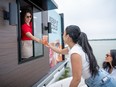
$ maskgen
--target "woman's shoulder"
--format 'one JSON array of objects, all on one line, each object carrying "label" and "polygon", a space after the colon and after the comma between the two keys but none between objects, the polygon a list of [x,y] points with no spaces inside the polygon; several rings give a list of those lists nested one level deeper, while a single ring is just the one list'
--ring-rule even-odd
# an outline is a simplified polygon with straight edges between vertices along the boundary
[{"label": "woman's shoulder", "polygon": [[25,23],[21,25],[23,26],[21,27],[24,27],[28,25]]},{"label": "woman's shoulder", "polygon": [[21,28],[22,27],[23,28],[27,28],[28,26],[26,23],[22,24]]},{"label": "woman's shoulder", "polygon": [[71,54],[74,53],[82,54],[83,52],[81,48],[78,44],[75,44],[71,50],[70,48],[70,52]]},{"label": "woman's shoulder", "polygon": [[83,52],[82,48],[79,44],[75,44],[75,45],[72,50],[75,50],[79,52]]},{"label": "woman's shoulder", "polygon": [[113,68],[113,70],[116,74],[116,68]]},{"label": "woman's shoulder", "polygon": [[32,22],[30,22],[30,26],[32,26]]},{"label": "woman's shoulder", "polygon": [[116,69],[114,67],[113,70],[111,74],[111,76],[116,76]]}]

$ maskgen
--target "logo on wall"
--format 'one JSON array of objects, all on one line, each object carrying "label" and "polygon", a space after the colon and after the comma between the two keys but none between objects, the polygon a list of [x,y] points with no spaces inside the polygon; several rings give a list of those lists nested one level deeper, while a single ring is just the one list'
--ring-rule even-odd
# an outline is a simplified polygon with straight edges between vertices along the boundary
[{"label": "logo on wall", "polygon": [[[53,10],[49,11],[48,12],[48,16],[49,14],[48,21],[51,23],[51,27],[52,33],[49,34],[49,43],[50,43],[57,48],[62,49],[62,43],[61,36],[62,38],[61,33],[61,18],[59,14]],[[50,60],[49,58],[50,67],[52,68],[53,67],[58,63],[62,61],[62,55],[55,52],[51,49],[49,49],[49,56]]]},{"label": "logo on wall", "polygon": [[51,24],[52,33],[57,33],[58,29],[58,21],[51,17],[49,17],[49,22],[50,20]]}]

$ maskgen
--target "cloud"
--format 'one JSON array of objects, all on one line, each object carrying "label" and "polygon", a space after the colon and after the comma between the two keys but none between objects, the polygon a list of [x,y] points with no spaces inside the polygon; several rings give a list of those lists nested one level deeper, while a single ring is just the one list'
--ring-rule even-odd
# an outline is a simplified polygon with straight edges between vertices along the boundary
[{"label": "cloud", "polygon": [[116,4],[115,6],[116,0],[55,0],[58,5],[58,7],[59,7],[57,11],[60,13],[64,13],[64,22],[65,28],[67,25],[74,24],[75,24],[79,26],[82,30],[82,31],[86,32],[89,38],[116,38],[116,25],[115,27],[116,23]]}]

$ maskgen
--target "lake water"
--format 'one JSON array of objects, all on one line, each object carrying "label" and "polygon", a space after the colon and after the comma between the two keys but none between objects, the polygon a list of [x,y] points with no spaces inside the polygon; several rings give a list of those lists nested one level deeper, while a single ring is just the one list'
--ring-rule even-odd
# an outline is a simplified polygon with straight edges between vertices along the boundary
[{"label": "lake water", "polygon": [[89,41],[89,42],[91,45],[93,49],[94,54],[97,60],[99,65],[102,66],[102,62],[104,61],[106,53],[110,52],[111,49],[116,49],[116,40],[100,40],[96,41]]}]

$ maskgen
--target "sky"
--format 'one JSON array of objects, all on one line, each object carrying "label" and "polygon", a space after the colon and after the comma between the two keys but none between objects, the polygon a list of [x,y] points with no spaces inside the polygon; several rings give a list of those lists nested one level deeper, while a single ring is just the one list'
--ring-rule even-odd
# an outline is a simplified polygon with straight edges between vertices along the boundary
[{"label": "sky", "polygon": [[116,38],[116,0],[54,0],[57,4],[58,5],[58,9],[56,11],[59,13],[63,13],[64,15],[64,28],[66,28],[66,26],[71,25],[76,25],[80,27],[81,31],[86,33],[89,39],[107,39]]}]

